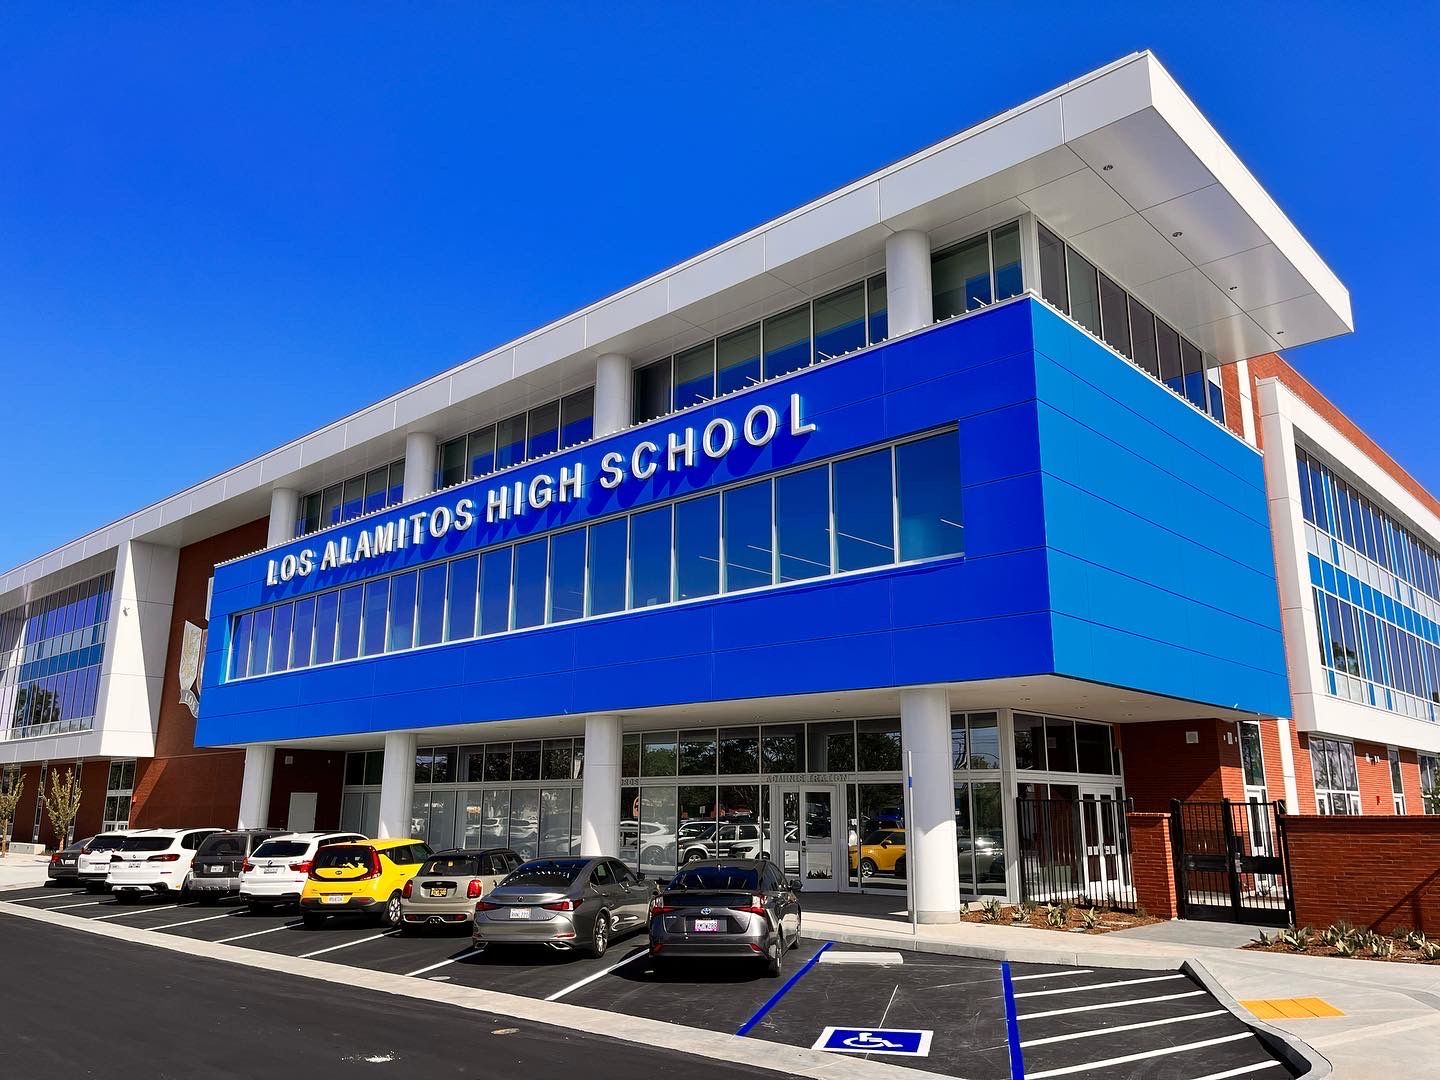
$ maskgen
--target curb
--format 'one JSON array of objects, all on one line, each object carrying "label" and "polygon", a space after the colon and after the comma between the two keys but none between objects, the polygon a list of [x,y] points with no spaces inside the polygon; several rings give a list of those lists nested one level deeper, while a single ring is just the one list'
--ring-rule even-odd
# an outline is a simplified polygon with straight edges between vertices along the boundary
[{"label": "curb", "polygon": [[1246,1013],[1238,1002],[1198,960],[1188,960],[1180,968],[1199,983],[1233,1014],[1253,1030],[1262,1043],[1294,1072],[1298,1080],[1321,1080],[1332,1075],[1333,1067],[1327,1059],[1298,1038]]}]

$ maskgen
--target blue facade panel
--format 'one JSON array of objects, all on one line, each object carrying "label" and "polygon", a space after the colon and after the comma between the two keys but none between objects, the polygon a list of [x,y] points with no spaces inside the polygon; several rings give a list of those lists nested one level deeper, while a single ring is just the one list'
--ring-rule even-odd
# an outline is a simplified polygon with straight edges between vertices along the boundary
[{"label": "blue facade panel", "polygon": [[[1260,462],[1253,451],[1042,306],[1027,299],[875,348],[390,511],[395,517],[474,497],[481,517],[473,528],[348,566],[267,584],[272,562],[387,518],[385,512],[216,569],[198,744],[214,745],[834,691],[1055,673],[1280,716],[1289,708]],[[230,682],[224,681],[230,615],[255,607],[844,453],[947,425],[958,426],[966,553],[952,556]],[[759,403],[785,417],[796,393],[812,431],[676,471],[606,489],[595,483],[605,453],[667,438],[720,416],[738,422]],[[579,498],[488,525],[483,518],[487,490],[579,461],[589,481]]]}]

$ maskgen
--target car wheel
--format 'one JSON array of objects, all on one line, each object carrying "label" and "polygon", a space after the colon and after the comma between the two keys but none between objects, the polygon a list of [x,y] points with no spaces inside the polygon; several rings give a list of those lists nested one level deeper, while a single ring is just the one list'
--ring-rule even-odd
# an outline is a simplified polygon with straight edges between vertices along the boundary
[{"label": "car wheel", "polygon": [[893,873],[898,877],[905,877],[906,869],[906,861],[904,855],[896,860]]},{"label": "car wheel", "polygon": [[383,917],[386,924],[392,929],[400,929],[403,924],[403,912],[400,891],[395,891],[390,896],[385,906]]},{"label": "car wheel", "polygon": [[766,959],[766,972],[769,977],[774,978],[781,976],[783,965],[784,946],[783,931],[773,954]]},{"label": "car wheel", "polygon": [[323,926],[325,922],[325,918],[324,914],[316,912],[302,912],[302,919],[304,927],[308,930],[318,929]]},{"label": "car wheel", "polygon": [[695,862],[705,858],[706,856],[705,852],[700,850],[691,850],[686,853],[684,862],[688,863]]},{"label": "car wheel", "polygon": [[596,917],[592,931],[592,939],[585,951],[591,958],[598,959],[604,956],[608,949],[610,937],[610,916],[606,913],[601,911]]},{"label": "car wheel", "polygon": [[877,871],[877,865],[872,859],[864,858],[860,860],[859,870],[861,878],[869,878],[874,876]]},{"label": "car wheel", "polygon": [[798,948],[802,933],[802,917],[797,915],[797,919],[794,936],[792,942],[792,948]]}]

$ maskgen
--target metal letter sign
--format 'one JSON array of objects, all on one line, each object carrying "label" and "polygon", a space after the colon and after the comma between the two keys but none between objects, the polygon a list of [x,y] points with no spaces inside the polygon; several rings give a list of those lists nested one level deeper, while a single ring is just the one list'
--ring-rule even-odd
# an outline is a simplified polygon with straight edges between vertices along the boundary
[{"label": "metal letter sign", "polygon": [[873,1029],[834,1027],[825,1027],[812,1049],[822,1051],[853,1054],[881,1054],[924,1057],[929,1055],[933,1032],[929,1030],[901,1029]]}]

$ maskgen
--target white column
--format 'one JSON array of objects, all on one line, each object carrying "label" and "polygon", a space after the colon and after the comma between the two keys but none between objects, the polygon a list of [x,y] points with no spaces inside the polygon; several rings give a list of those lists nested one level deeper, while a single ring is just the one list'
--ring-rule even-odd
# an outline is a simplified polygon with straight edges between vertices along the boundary
[{"label": "white column", "polygon": [[597,359],[594,404],[594,436],[599,437],[619,432],[630,426],[632,418],[633,374],[629,358],[619,354],[604,354]]},{"label": "white column", "polygon": [[242,829],[267,828],[271,795],[275,747],[269,743],[246,746],[237,828]]},{"label": "white column", "polygon": [[581,854],[587,856],[613,856],[619,853],[620,786],[622,739],[620,717],[611,715],[590,715],[585,720],[581,832]]},{"label": "white column", "polygon": [[267,548],[282,544],[294,538],[297,524],[299,505],[299,494],[295,489],[278,487],[272,490],[267,539]]},{"label": "white column", "polygon": [[1018,783],[1015,767],[1013,709],[1001,709],[996,712],[1000,756],[1002,822],[1005,841],[1006,895],[1015,901],[1021,898],[1021,886],[1019,856],[1019,828],[1017,807]]},{"label": "white column", "polygon": [[886,291],[889,336],[893,337],[927,326],[933,322],[933,301],[929,235],[916,229],[893,233],[886,241]]},{"label": "white column", "polygon": [[907,861],[910,875],[911,902],[920,923],[957,922],[960,909],[949,703],[946,690],[929,688],[901,691],[901,741],[913,779],[910,808],[913,819],[906,822]]},{"label": "white column", "polygon": [[438,440],[435,435],[424,432],[413,432],[406,435],[403,486],[403,499],[407,502],[431,493],[435,488]]},{"label": "white column", "polygon": [[412,819],[415,759],[417,744],[416,735],[406,732],[392,732],[385,735],[382,781],[379,812],[378,839],[410,838],[412,833]]}]

